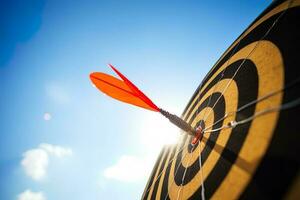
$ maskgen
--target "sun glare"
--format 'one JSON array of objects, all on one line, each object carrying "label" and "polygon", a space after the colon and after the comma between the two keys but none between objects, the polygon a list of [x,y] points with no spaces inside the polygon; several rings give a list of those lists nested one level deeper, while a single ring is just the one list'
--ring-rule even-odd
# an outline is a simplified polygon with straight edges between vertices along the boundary
[{"label": "sun glare", "polygon": [[161,149],[164,145],[173,144],[177,143],[178,140],[180,135],[180,130],[174,125],[170,123],[167,119],[162,116],[153,114],[147,117],[143,122],[141,127],[140,136],[140,140],[142,145],[147,148],[160,151]]}]

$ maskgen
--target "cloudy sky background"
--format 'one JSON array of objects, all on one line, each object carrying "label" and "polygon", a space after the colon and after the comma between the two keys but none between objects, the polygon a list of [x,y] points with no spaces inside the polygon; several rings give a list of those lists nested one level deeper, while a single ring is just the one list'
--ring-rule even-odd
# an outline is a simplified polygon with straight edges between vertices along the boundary
[{"label": "cloudy sky background", "polygon": [[165,143],[176,142],[178,130],[157,114],[117,102],[103,95],[92,87],[88,75],[95,70],[113,74],[106,64],[111,63],[132,80],[161,107],[180,115],[192,94],[204,76],[224,51],[271,1],[155,1],[64,1],[52,0],[0,1],[0,193],[0,199],[11,200],[28,200],[139,199],[143,191],[152,168],[160,150]]}]

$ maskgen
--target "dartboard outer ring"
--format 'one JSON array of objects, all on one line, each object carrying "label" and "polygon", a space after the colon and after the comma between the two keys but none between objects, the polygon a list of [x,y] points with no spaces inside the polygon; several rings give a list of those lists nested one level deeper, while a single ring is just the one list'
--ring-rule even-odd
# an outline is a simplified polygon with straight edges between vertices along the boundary
[{"label": "dartboard outer ring", "polygon": [[[225,52],[202,81],[187,105],[181,117],[194,127],[201,125],[208,130],[218,130],[206,133],[200,143],[194,146],[190,145],[192,138],[183,133],[178,144],[164,147],[155,165],[144,192],[142,199],[202,199],[201,193],[204,189],[205,199],[289,199],[300,198],[299,187],[300,183],[299,168],[300,158],[297,154],[300,150],[299,146],[300,136],[297,120],[300,111],[299,106],[288,110],[275,110],[267,114],[256,117],[246,123],[241,124],[233,128],[219,129],[231,122],[239,122],[250,118],[258,113],[275,108],[279,108],[300,97],[299,93],[300,84],[291,84],[300,77],[300,62],[298,58],[300,54],[300,0],[289,1],[275,1],[257,18]],[[254,102],[250,106],[236,112],[240,108],[250,102]],[[272,92],[276,94],[264,99]],[[201,170],[199,159],[201,153]]]}]

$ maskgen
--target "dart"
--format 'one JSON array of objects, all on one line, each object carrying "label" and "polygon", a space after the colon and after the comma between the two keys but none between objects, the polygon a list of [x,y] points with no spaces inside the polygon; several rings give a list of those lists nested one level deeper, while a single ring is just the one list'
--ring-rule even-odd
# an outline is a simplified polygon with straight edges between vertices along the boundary
[{"label": "dart", "polygon": [[168,119],[172,123],[184,131],[188,134],[194,137],[191,144],[196,144],[202,137],[202,127],[194,128],[182,119],[179,117],[159,107],[149,98],[136,86],[127,78],[112,65],[110,63],[109,65],[112,69],[121,79],[115,77],[104,73],[98,72],[94,72],[90,74],[90,78],[93,84],[101,91],[107,95],[117,100],[133,105],[155,112],[158,112]]}]

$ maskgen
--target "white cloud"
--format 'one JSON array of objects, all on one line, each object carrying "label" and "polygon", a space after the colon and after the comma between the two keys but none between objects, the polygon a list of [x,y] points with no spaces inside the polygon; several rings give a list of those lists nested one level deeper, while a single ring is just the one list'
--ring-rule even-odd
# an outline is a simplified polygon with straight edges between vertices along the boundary
[{"label": "white cloud", "polygon": [[18,200],[46,200],[46,198],[42,192],[32,192],[31,190],[27,190],[18,195]]},{"label": "white cloud", "polygon": [[23,155],[23,160],[21,161],[21,165],[22,165],[27,175],[34,179],[35,180],[39,180],[43,178],[46,174],[46,172],[48,165],[49,161],[48,154],[42,149],[33,149],[26,151]]},{"label": "white cloud", "polygon": [[70,148],[60,147],[62,146],[57,146],[45,143],[41,143],[38,148],[31,149],[23,153],[23,158],[21,162],[21,165],[24,169],[26,174],[33,179],[37,181],[42,180],[46,175],[49,162],[49,156],[55,156],[61,158],[65,156],[69,156],[72,155],[72,151]]},{"label": "white cloud", "polygon": [[148,178],[148,174],[149,174],[152,167],[152,161],[148,159],[139,158],[135,156],[127,155],[125,155],[120,158],[116,164],[104,170],[103,175],[108,179],[112,179],[117,180],[123,182],[136,182],[146,178]]},{"label": "white cloud", "polygon": [[51,155],[53,155],[59,157],[69,156],[72,155],[72,150],[70,148],[60,147],[62,146],[53,145],[45,143],[43,143],[39,145],[40,148],[45,150],[45,151]]}]

